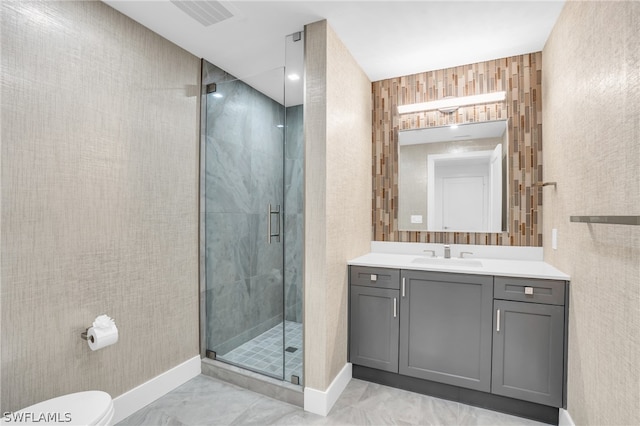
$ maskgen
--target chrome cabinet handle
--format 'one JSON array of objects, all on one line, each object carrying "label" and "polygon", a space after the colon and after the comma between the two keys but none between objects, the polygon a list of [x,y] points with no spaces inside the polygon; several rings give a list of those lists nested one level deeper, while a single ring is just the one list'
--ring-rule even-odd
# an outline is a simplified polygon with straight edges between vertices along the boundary
[{"label": "chrome cabinet handle", "polygon": [[393,317],[396,318],[397,316],[397,300],[395,297],[393,300]]},{"label": "chrome cabinet handle", "polygon": [[402,296],[404,299],[405,295],[405,279],[403,276],[402,281]]},{"label": "chrome cabinet handle", "polygon": [[498,308],[497,312],[496,321],[496,332],[500,332],[500,311]]}]

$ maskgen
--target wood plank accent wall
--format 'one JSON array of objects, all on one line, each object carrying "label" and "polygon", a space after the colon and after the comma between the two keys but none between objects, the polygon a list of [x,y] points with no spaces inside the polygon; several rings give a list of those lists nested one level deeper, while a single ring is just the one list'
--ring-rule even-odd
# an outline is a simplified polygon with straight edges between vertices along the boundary
[{"label": "wood plank accent wall", "polygon": [[[373,240],[381,241],[526,246],[542,246],[542,187],[536,187],[535,183],[542,182],[542,111],[541,88],[542,52],[528,54],[378,81],[372,84],[373,116],[373,193],[372,206]],[[509,231],[500,233],[431,232],[398,230],[397,210],[398,202],[398,130],[411,129],[494,120],[508,119],[509,145],[508,153],[509,183]],[[398,115],[396,106],[436,100],[449,96],[467,96],[506,90],[507,101],[461,108],[453,114],[445,114],[435,111]]]}]

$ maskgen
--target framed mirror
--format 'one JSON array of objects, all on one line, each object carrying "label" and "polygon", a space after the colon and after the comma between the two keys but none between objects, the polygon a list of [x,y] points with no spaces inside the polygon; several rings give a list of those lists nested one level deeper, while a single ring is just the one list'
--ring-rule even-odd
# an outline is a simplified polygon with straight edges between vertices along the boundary
[{"label": "framed mirror", "polygon": [[508,137],[506,120],[493,121],[399,131],[398,138],[398,229],[412,231],[461,232],[507,232],[508,214]]}]

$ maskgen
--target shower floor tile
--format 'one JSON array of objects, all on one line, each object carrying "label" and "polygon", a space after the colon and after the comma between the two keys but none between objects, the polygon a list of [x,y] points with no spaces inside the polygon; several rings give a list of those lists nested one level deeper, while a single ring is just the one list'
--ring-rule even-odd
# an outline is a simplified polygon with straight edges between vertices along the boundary
[{"label": "shower floor tile", "polygon": [[[302,341],[302,324],[290,321],[284,321],[284,334],[285,342],[283,346],[283,327],[282,322],[260,335],[223,355],[218,354],[216,359],[278,378],[290,381],[292,375],[299,376],[301,385],[303,378],[302,362],[303,358]],[[283,364],[285,369],[283,374]]]}]

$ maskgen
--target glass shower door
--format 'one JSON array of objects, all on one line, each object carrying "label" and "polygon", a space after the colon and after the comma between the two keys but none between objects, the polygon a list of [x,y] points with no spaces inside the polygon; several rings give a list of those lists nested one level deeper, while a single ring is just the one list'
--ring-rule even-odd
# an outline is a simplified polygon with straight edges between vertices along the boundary
[{"label": "glass shower door", "polygon": [[[303,384],[303,181],[304,157],[303,134],[303,75],[304,35],[301,31],[285,38],[285,66],[242,80],[203,60],[203,87],[207,90],[202,103],[203,167],[201,172],[204,185],[203,236],[205,293],[203,323],[203,343],[206,356],[279,379]],[[264,81],[271,81],[270,87],[265,87]]]},{"label": "glass shower door", "polygon": [[[284,206],[283,163],[285,107],[279,103],[213,65],[203,61],[203,85],[207,86],[205,128],[205,220],[206,344],[207,353],[220,360],[279,379],[284,379],[284,290],[283,219],[282,214]],[[279,69],[271,72],[272,76],[261,76],[284,82],[284,70]]]},{"label": "glass shower door", "polygon": [[303,384],[303,262],[304,214],[303,194],[304,180],[303,98],[304,78],[304,32],[287,35],[285,42],[285,112],[284,191],[285,206],[284,217],[284,256],[285,260],[284,275],[285,296],[284,359],[284,380]]}]

